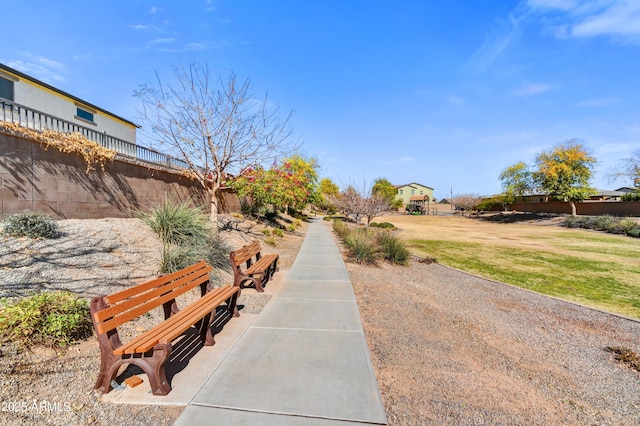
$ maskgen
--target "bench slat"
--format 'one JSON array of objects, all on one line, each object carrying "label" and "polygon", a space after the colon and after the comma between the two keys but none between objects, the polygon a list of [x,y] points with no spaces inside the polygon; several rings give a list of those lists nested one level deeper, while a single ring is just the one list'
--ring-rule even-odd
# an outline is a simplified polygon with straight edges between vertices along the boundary
[{"label": "bench slat", "polygon": [[246,274],[250,275],[263,272],[272,264],[274,260],[278,258],[278,255],[272,255],[264,255],[261,259],[246,270]]},{"label": "bench slat", "polygon": [[235,265],[233,266],[238,266],[244,263],[260,252],[260,244],[257,240],[252,243],[241,248],[233,252],[234,261]]},{"label": "bench slat", "polygon": [[[110,298],[105,298],[109,307],[97,313],[96,318],[99,322],[111,318],[140,304],[147,300],[150,300],[163,294],[170,291],[180,291],[179,295],[195,286],[190,281],[197,280],[208,275],[212,268],[208,267],[195,271],[188,275],[182,275],[177,277],[173,274],[153,280],[155,285],[152,287],[145,285],[145,291],[132,292],[129,299],[120,299],[118,303],[113,302]],[[178,288],[185,285],[190,288],[184,289]]]},{"label": "bench slat", "polygon": [[[96,314],[98,321],[97,327],[100,334],[111,330],[122,324],[135,318],[157,307],[174,299],[178,296],[199,285],[209,281],[209,275],[208,274],[201,276],[194,280],[189,277],[179,280],[173,282],[178,285],[188,281],[183,287],[165,294],[169,288],[159,288],[153,292],[153,299],[146,302],[140,303],[141,301],[146,299],[146,294],[101,311]],[[126,304],[128,309],[122,312],[122,305]],[[99,321],[105,318],[109,318],[100,323]]]},{"label": "bench slat", "polygon": [[168,319],[118,348],[113,351],[115,355],[142,353],[147,352],[159,343],[169,343],[178,337],[202,318],[239,290],[238,287],[227,286],[214,290],[208,293],[191,304],[186,308]]},{"label": "bench slat", "polygon": [[199,261],[199,262],[183,269],[152,280],[148,282],[141,284],[135,286],[107,296],[105,299],[108,305],[113,305],[123,300],[128,299],[137,294],[159,286],[166,282],[172,281],[179,277],[189,274],[200,269],[207,269],[211,272],[212,268],[204,261]]}]

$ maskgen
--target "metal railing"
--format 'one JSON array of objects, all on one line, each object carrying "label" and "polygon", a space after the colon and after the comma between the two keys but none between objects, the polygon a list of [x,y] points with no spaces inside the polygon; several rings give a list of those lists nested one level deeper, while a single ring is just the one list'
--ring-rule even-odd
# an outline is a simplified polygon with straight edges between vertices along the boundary
[{"label": "metal railing", "polygon": [[50,130],[62,133],[79,133],[88,139],[106,148],[111,149],[124,156],[148,163],[176,169],[183,169],[188,168],[188,164],[179,158],[111,136],[105,132],[101,132],[53,116],[19,104],[4,100],[0,102],[0,121],[11,122],[36,131]]}]

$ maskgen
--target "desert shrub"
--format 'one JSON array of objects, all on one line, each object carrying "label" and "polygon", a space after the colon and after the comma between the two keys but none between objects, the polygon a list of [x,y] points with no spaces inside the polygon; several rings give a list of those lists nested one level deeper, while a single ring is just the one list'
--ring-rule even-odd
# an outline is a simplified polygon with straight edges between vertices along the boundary
[{"label": "desert shrub", "polygon": [[410,253],[405,243],[395,236],[387,232],[377,232],[376,239],[378,244],[383,258],[394,264],[406,265],[408,262],[410,257]]},{"label": "desert shrub", "polygon": [[291,232],[295,232],[297,230],[297,226],[295,224],[291,224],[287,226],[287,230]]},{"label": "desert shrub", "polygon": [[618,219],[612,216],[608,215],[604,215],[602,216],[598,216],[595,220],[595,229],[602,231],[608,231],[615,228],[614,227],[614,226]]},{"label": "desert shrub", "polygon": [[[178,203],[168,200],[160,206],[151,210],[150,214],[142,214],[141,217],[163,241],[163,250],[161,259],[160,272],[165,274],[177,271],[201,260],[206,260],[210,265],[219,270],[230,270],[228,254],[232,248],[215,233],[208,216],[201,208],[191,206],[187,203]],[[212,274],[212,281],[216,281],[216,274]]]},{"label": "desert shrub", "polygon": [[584,222],[583,217],[581,216],[570,216],[566,218],[563,225],[569,228],[581,228]]},{"label": "desert shrub", "polygon": [[633,229],[631,229],[628,233],[629,236],[633,237],[640,238],[640,226]]},{"label": "desert shrub", "polygon": [[271,234],[271,229],[269,228],[263,228],[261,231],[262,234],[266,236],[272,235]]},{"label": "desert shrub", "polygon": [[2,342],[13,342],[26,347],[41,345],[50,346],[66,346],[77,340],[89,337],[92,333],[92,326],[87,301],[76,297],[69,292],[45,292],[12,301],[4,299],[0,302],[4,307],[0,312],[0,338]]},{"label": "desert shrub", "polygon": [[280,228],[275,228],[272,230],[272,234],[279,237],[283,237],[284,235],[284,230]]},{"label": "desert shrub", "polygon": [[[163,244],[163,250],[161,258],[160,272],[165,274],[174,272],[189,266],[201,260],[205,260],[218,271],[229,271],[231,270],[228,256],[231,248],[224,240],[215,235],[211,235],[205,240],[183,245],[167,243]],[[217,274],[212,274],[211,279],[213,283],[218,281]]]},{"label": "desert shrub", "polygon": [[165,242],[171,244],[185,245],[195,241],[205,241],[212,232],[211,224],[207,215],[201,208],[191,206],[188,202],[179,203],[168,198],[162,205],[152,208],[150,214],[141,214],[141,219]]},{"label": "desert shrub", "polygon": [[374,234],[364,229],[358,229],[351,232],[343,239],[349,251],[349,255],[356,263],[367,264],[375,264],[379,257],[379,251],[377,242]]},{"label": "desert shrub", "polygon": [[607,231],[612,233],[621,234],[629,234],[630,231],[637,227],[640,227],[640,225],[634,221],[630,219],[619,219],[612,223],[610,227]]},{"label": "desert shrub", "polygon": [[628,218],[618,218],[608,215],[603,216],[581,216],[569,217],[564,220],[564,225],[570,228],[581,228],[602,231],[617,234],[625,234],[632,237],[640,237],[640,223]]},{"label": "desert shrub", "polygon": [[384,222],[380,223],[372,222],[370,225],[370,227],[375,227],[385,229],[395,229],[395,226],[392,224],[388,222]]},{"label": "desert shrub", "polygon": [[264,241],[265,243],[274,247],[278,246],[277,245],[277,242],[274,236],[271,236],[264,239]]},{"label": "desert shrub", "polygon": [[343,221],[339,219],[333,221],[333,229],[341,240],[345,240],[345,239],[349,234],[351,231]]},{"label": "desert shrub", "polygon": [[24,236],[32,238],[43,238],[52,239],[61,236],[58,225],[53,219],[46,215],[38,213],[20,213],[7,216],[4,220],[4,233],[9,235],[21,237]]}]

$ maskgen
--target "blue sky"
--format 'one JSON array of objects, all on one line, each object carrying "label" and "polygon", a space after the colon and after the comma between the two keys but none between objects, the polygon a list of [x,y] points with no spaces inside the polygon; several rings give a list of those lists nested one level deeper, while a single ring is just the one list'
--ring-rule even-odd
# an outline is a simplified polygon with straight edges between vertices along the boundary
[{"label": "blue sky", "polygon": [[601,0],[427,0],[298,0],[80,1],[48,2],[26,0],[3,3],[3,41],[0,53],[1,62],[135,122],[140,122],[133,90],[152,80],[155,70],[167,76],[172,66],[183,66],[195,61],[207,64],[213,73],[225,75],[232,69],[239,77],[249,77],[258,96],[268,93],[271,102],[280,107],[283,116],[293,110],[292,123],[305,155],[318,157],[322,175],[340,184],[369,184],[381,176],[396,184],[418,182],[434,188],[438,199],[461,193],[493,194],[500,191],[498,176],[503,168],[518,161],[532,162],[535,154],[567,139],[579,138],[600,162],[592,184],[599,189],[615,189],[631,182],[608,182],[608,173],[640,146],[640,0]]}]

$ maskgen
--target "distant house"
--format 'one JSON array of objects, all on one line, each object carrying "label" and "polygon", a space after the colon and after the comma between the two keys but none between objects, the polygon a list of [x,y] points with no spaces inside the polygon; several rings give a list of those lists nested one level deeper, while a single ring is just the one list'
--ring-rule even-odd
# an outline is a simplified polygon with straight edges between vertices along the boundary
[{"label": "distant house", "polygon": [[415,182],[396,186],[397,192],[397,198],[401,200],[404,208],[409,204],[417,204],[427,208],[430,203],[434,201],[433,188]]},{"label": "distant house", "polygon": [[[18,122],[23,125],[32,117],[42,120],[42,116],[47,115],[80,126],[87,128],[91,131],[82,133],[106,134],[134,145],[136,144],[136,131],[139,126],[132,122],[81,99],[0,63],[0,120]],[[135,145],[131,149],[135,151]]]},{"label": "distant house", "polygon": [[638,191],[637,188],[627,187],[623,187],[615,190],[616,192],[629,193],[634,193]]}]

